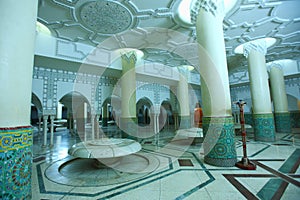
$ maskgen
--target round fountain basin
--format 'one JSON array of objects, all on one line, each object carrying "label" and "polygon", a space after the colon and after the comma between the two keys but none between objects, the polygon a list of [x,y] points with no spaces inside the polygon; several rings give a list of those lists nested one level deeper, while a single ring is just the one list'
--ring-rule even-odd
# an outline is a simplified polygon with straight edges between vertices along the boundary
[{"label": "round fountain basin", "polygon": [[105,160],[105,161],[109,162],[109,159],[116,160],[118,160],[113,158],[117,158],[129,155],[137,152],[141,150],[141,146],[140,143],[130,139],[118,139],[114,138],[108,139],[110,138],[106,138],[104,139],[94,140],[81,142],[73,145],[68,151],[69,155],[80,158],[95,158],[101,161],[101,159]]}]

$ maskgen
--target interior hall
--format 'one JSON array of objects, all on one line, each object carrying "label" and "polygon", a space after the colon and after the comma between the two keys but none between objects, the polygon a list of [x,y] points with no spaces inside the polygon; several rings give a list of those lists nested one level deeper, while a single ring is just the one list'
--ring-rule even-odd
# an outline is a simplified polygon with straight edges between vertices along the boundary
[{"label": "interior hall", "polygon": [[46,0],[6,1],[2,0],[0,7],[0,199],[7,200],[121,200],[213,200],[224,199],[299,200],[300,193],[300,0],[292,0]]}]

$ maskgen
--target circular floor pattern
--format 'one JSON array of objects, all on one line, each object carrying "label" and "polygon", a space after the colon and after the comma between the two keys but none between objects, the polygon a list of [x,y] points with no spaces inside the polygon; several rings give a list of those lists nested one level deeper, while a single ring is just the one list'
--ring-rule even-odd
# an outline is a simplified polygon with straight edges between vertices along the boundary
[{"label": "circular floor pattern", "polygon": [[50,180],[56,183],[66,185],[72,186],[89,187],[93,187],[105,185],[118,184],[130,181],[141,178],[149,174],[159,167],[159,159],[153,155],[146,153],[141,153],[141,152],[123,157],[122,157],[119,164],[113,168],[100,168],[95,165],[96,159],[78,158],[68,157],[62,160],[57,161],[50,165],[45,171],[45,176]]}]

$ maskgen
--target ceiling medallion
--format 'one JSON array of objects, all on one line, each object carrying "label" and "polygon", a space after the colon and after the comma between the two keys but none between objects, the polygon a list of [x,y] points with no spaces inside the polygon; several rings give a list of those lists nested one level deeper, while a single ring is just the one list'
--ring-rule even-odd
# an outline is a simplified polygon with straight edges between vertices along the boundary
[{"label": "ceiling medallion", "polygon": [[100,34],[110,35],[122,32],[126,30],[131,26],[132,22],[132,15],[128,9],[120,3],[111,1],[95,1],[93,2],[89,2],[81,6],[80,13],[80,17],[84,25],[89,29]]}]

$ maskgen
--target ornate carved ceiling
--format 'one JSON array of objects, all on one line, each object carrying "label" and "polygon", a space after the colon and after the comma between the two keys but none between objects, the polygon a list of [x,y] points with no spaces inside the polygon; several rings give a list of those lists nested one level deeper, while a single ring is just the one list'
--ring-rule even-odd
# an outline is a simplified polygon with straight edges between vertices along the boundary
[{"label": "ornate carved ceiling", "polygon": [[[191,41],[195,41],[195,26],[187,24],[180,20],[177,12],[179,3],[183,0],[74,0],[39,0],[38,21],[47,26],[51,31],[53,36],[70,41],[79,42],[95,46],[110,37],[117,37],[118,34],[130,29],[135,29],[137,30],[149,27],[153,27],[169,29],[185,34]],[[272,37],[277,39],[276,44],[268,49],[266,57],[266,62],[282,59],[294,59],[299,60],[300,56],[300,11],[300,0],[286,0],[282,1],[272,0],[238,0],[236,4],[225,17],[223,25],[228,65],[230,72],[244,70],[247,63],[244,55],[234,54],[234,49],[240,44],[257,39],[267,37]],[[186,61],[179,58],[174,54],[154,49],[147,49],[144,53],[149,61],[161,62],[173,66],[181,64],[187,64]]]}]

